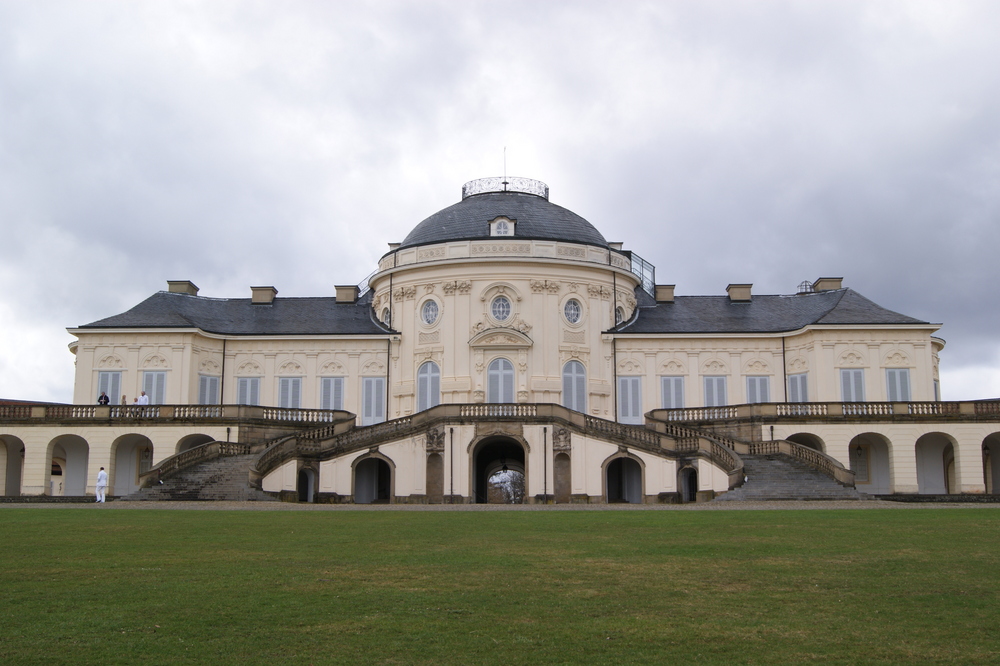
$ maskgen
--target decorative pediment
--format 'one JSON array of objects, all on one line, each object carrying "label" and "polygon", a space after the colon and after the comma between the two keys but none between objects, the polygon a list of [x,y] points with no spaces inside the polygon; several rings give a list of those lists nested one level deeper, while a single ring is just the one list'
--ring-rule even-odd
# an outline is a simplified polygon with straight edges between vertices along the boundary
[{"label": "decorative pediment", "polygon": [[533,341],[525,334],[517,330],[509,328],[491,328],[482,331],[474,335],[469,342],[470,347],[507,348],[526,348],[533,346]]},{"label": "decorative pediment", "polygon": [[168,368],[169,364],[166,358],[159,354],[154,353],[146,357],[143,361],[141,367],[145,369],[151,369]]},{"label": "decorative pediment", "polygon": [[203,373],[216,375],[221,373],[221,365],[213,359],[204,359],[199,366],[199,371]]},{"label": "decorative pediment", "polygon": [[643,367],[641,363],[634,359],[626,359],[619,362],[618,366],[619,372],[630,374],[643,374]]},{"label": "decorative pediment", "polygon": [[840,355],[839,365],[847,367],[854,366],[863,366],[867,365],[864,357],[860,352],[853,350],[849,350]]},{"label": "decorative pediment", "polygon": [[248,360],[238,366],[236,373],[238,375],[259,376],[263,374],[263,371],[260,365],[256,362],[252,360]]},{"label": "decorative pediment", "polygon": [[346,374],[345,366],[336,360],[332,360],[325,363],[321,366],[319,371],[320,375],[342,375]]},{"label": "decorative pediment", "polygon": [[303,367],[293,359],[282,364],[279,368],[277,374],[282,375],[299,375],[303,374]]},{"label": "decorative pediment", "polygon": [[381,375],[385,373],[385,364],[377,359],[372,359],[364,364],[361,369],[363,374],[368,375]]},{"label": "decorative pediment", "polygon": [[703,374],[717,375],[722,374],[728,374],[729,371],[728,366],[725,362],[718,358],[714,358],[705,362],[702,367]]},{"label": "decorative pediment", "polygon": [[[530,333],[532,326],[521,319],[518,315],[514,315],[507,324],[509,325],[501,328],[515,330],[525,335]],[[484,315],[482,319],[471,327],[470,331],[470,335],[474,337],[486,331],[495,330],[502,327],[495,327]]]},{"label": "decorative pediment", "polygon": [[675,359],[671,359],[664,362],[660,367],[660,371],[662,374],[675,375],[682,375],[686,374],[686,369],[683,363]]},{"label": "decorative pediment", "polygon": [[762,359],[758,358],[754,358],[745,363],[744,368],[744,373],[757,375],[762,374],[768,374],[770,370],[769,364]]},{"label": "decorative pediment", "polygon": [[885,358],[883,365],[886,367],[910,367],[911,363],[907,355],[901,351],[897,349],[888,354]]},{"label": "decorative pediment", "polygon": [[124,368],[125,365],[121,358],[114,354],[110,354],[101,358],[97,365],[98,368]]}]

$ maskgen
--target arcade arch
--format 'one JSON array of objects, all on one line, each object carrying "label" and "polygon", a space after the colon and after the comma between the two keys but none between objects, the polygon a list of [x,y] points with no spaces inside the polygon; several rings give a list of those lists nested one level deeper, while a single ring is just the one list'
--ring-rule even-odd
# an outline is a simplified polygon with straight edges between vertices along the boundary
[{"label": "arcade arch", "polygon": [[1000,488],[997,487],[1000,482],[1000,432],[995,432],[985,437],[982,444],[982,448],[984,479],[987,494],[1000,494]]},{"label": "arcade arch", "polygon": [[848,447],[849,469],[855,473],[855,486],[858,491],[870,494],[888,494],[892,492],[892,477],[890,463],[890,441],[881,434],[869,432],[860,434],[852,438]]},{"label": "arcade arch", "polygon": [[148,437],[138,434],[127,434],[119,437],[112,443],[110,461],[108,495],[123,496],[139,491],[139,476],[151,469],[153,457],[153,444]]},{"label": "arcade arch", "polygon": [[25,446],[22,440],[12,435],[0,435],[0,454],[5,462],[5,470],[3,475],[0,479],[3,483],[2,494],[6,496],[19,496],[20,494]]},{"label": "arcade arch", "polygon": [[215,438],[205,434],[196,433],[185,436],[177,442],[175,453],[181,453],[206,443],[215,441]]},{"label": "arcade arch", "polygon": [[53,461],[60,465],[62,473],[63,489],[62,494],[66,496],[81,496],[86,494],[88,477],[89,445],[85,439],[77,435],[68,434],[58,436],[49,442],[46,458],[45,485],[49,487],[51,480],[51,469]]},{"label": "arcade arch", "polygon": [[825,452],[825,443],[820,437],[814,434],[802,432],[804,433],[797,433],[787,437],[786,440],[802,445],[820,452]]},{"label": "arcade arch", "polygon": [[955,442],[950,436],[939,432],[931,432],[923,435],[916,440],[915,449],[918,489],[919,494],[949,494],[957,491],[955,463]]}]

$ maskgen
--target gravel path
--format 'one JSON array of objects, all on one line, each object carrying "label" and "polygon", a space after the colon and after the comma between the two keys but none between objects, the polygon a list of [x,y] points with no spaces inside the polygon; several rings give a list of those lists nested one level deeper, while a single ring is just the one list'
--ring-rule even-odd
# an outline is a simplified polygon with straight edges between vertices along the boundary
[{"label": "gravel path", "polygon": [[133,502],[113,501],[100,505],[92,503],[0,503],[0,511],[6,508],[68,509],[104,511],[111,510],[217,510],[240,511],[724,511],[757,510],[799,510],[934,509],[962,508],[991,509],[1000,508],[1000,504],[976,503],[914,503],[873,500],[844,500],[840,501],[737,501],[697,503],[678,505],[650,504],[641,505],[619,504],[518,505],[472,504],[448,505],[398,504],[353,505],[307,504],[276,502],[211,502],[153,501]]}]

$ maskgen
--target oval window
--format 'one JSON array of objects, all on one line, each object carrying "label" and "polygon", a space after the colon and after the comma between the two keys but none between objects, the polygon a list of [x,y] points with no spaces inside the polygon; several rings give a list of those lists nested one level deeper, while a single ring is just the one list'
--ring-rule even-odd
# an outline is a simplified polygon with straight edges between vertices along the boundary
[{"label": "oval window", "polygon": [[438,305],[435,300],[428,300],[422,305],[421,316],[423,323],[430,325],[434,323],[438,317],[439,310]]},{"label": "oval window", "polygon": [[504,296],[499,296],[493,300],[491,306],[491,315],[498,321],[505,321],[510,317],[511,311],[511,304],[508,298]]},{"label": "oval window", "polygon": [[581,320],[582,310],[580,303],[574,299],[569,299],[564,306],[564,315],[568,322],[572,324],[576,324]]}]

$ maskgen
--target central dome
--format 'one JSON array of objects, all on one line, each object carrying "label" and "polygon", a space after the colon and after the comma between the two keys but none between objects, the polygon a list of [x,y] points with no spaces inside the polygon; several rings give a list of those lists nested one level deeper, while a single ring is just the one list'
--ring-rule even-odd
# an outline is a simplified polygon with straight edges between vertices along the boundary
[{"label": "central dome", "polygon": [[463,200],[432,215],[421,222],[409,233],[399,247],[404,248],[444,242],[491,238],[489,223],[500,216],[516,221],[515,234],[503,240],[523,239],[560,241],[607,247],[608,243],[600,232],[584,218],[562,207],[548,202],[548,186],[538,181],[513,177],[509,179],[493,178],[471,181],[463,186]]}]

